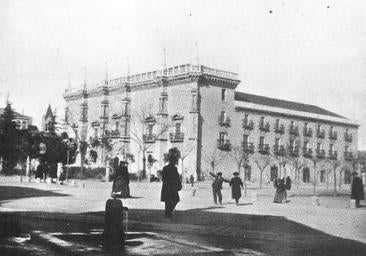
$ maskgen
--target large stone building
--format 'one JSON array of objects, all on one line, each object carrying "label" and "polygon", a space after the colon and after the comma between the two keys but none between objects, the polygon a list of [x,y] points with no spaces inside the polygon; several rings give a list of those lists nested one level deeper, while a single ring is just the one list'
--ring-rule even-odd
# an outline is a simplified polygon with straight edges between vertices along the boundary
[{"label": "large stone building", "polygon": [[[164,154],[172,147],[179,147],[184,158],[180,165],[180,171],[184,170],[184,175],[198,172],[205,174],[214,167],[216,171],[221,170],[226,177],[239,168],[234,156],[237,149],[245,152],[249,159],[240,165],[246,169],[248,179],[255,180],[259,178],[258,166],[263,162],[268,164],[263,172],[263,180],[269,180],[278,175],[294,175],[289,161],[297,158],[313,160],[305,162],[301,169],[301,181],[311,182],[314,177],[323,183],[330,167],[319,163],[327,161],[341,161],[342,168],[346,167],[348,174],[352,169],[352,162],[357,151],[357,137],[358,125],[339,115],[315,106],[253,95],[235,91],[239,83],[237,74],[200,65],[187,64],[164,69],[105,81],[91,86],[84,83],[84,87],[78,90],[66,90],[64,96],[67,104],[65,118],[68,128],[72,127],[79,139],[93,142],[102,137],[111,138],[113,149],[107,152],[96,142],[94,150],[98,153],[97,162],[101,160],[107,153],[110,157],[129,158],[133,157],[135,161],[132,171],[142,170],[143,154],[147,160],[147,166],[153,170],[161,170],[164,164]],[[313,173],[315,160],[317,172]]]}]

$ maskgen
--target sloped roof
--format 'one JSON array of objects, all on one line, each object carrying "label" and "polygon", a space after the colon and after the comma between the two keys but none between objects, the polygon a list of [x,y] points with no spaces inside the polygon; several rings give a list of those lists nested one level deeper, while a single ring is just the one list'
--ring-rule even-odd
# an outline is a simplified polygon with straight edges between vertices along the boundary
[{"label": "sloped roof", "polygon": [[[13,110],[14,119],[31,119],[31,117],[29,116],[24,115],[17,112]],[[4,108],[0,108],[0,116],[4,113],[5,109]]]},{"label": "sloped roof", "polygon": [[49,118],[47,117],[52,117],[53,115],[52,108],[51,110],[51,105],[49,104],[46,112],[45,119]]},{"label": "sloped roof", "polygon": [[235,100],[262,105],[273,107],[276,107],[286,109],[299,111],[317,114],[331,116],[340,118],[344,118],[344,117],[332,112],[316,106],[314,105],[306,104],[295,102],[282,100],[256,95],[240,92],[235,92]]}]

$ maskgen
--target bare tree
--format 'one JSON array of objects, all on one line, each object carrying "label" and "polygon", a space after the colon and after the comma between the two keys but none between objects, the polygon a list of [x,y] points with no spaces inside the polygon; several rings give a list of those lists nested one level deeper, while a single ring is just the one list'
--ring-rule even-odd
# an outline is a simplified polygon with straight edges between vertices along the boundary
[{"label": "bare tree", "polygon": [[250,156],[253,154],[253,151],[247,150],[245,150],[242,143],[238,145],[233,145],[229,154],[231,157],[236,163],[239,174],[240,176],[241,172],[241,167],[244,167],[244,176],[243,180],[244,186],[244,190],[245,196],[247,195],[246,176],[247,176],[246,171],[246,166],[249,161]]},{"label": "bare tree", "polygon": [[215,173],[215,167],[217,167],[223,160],[226,156],[221,150],[218,150],[215,146],[214,149],[210,151],[205,151],[203,155],[203,159],[206,163],[210,164],[212,172]]},{"label": "bare tree", "polygon": [[[178,143],[177,147],[180,152],[180,157],[182,165],[181,164],[182,177],[183,175],[182,180],[184,180],[185,173],[184,168],[184,161],[191,153],[194,150],[195,146],[190,143],[189,144],[189,140],[187,143],[181,142],[183,143]],[[197,174],[198,176],[198,173]]]},{"label": "bare tree", "polygon": [[257,155],[254,160],[254,161],[260,172],[260,177],[259,188],[261,189],[262,187],[263,171],[270,165],[272,161],[272,157],[271,155],[257,154]]},{"label": "bare tree", "polygon": [[80,155],[80,163],[81,175],[83,178],[84,174],[84,167],[85,157],[87,150],[88,146],[88,142],[84,140],[81,139],[81,136],[78,131],[78,126],[75,124],[70,123],[70,120],[74,120],[74,119],[71,112],[68,113],[68,117],[65,121],[66,125],[70,127],[73,132],[75,136],[76,141],[78,146],[78,150]]},{"label": "bare tree", "polygon": [[[139,110],[134,112],[132,116],[132,121],[131,123],[133,127],[130,132],[131,138],[138,146],[139,150],[142,154],[143,159],[143,163],[142,178],[146,178],[146,152],[151,146],[155,140],[161,138],[165,136],[170,127],[169,121],[156,120],[152,111],[152,103],[147,105],[143,105]],[[147,134],[147,129],[153,126],[157,126],[159,129],[155,129],[156,133]]]},{"label": "bare tree", "polygon": [[328,159],[327,158],[326,163],[329,163],[331,167],[331,169],[333,173],[334,190],[334,195],[337,195],[337,169],[341,166],[343,165],[343,160],[334,160]]},{"label": "bare tree", "polygon": [[301,169],[307,165],[307,162],[305,158],[301,156],[297,157],[290,157],[289,160],[294,170],[295,174],[295,182],[298,190],[299,187],[300,179],[300,173]]}]

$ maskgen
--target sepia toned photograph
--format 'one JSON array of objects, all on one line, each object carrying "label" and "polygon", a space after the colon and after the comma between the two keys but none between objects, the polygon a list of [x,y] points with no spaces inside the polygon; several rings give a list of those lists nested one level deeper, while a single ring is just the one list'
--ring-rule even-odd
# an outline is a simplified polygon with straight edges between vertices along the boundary
[{"label": "sepia toned photograph", "polygon": [[359,0],[126,0],[0,0],[0,255],[5,256],[98,256],[127,255],[230,256],[362,256],[366,255],[366,2]]}]

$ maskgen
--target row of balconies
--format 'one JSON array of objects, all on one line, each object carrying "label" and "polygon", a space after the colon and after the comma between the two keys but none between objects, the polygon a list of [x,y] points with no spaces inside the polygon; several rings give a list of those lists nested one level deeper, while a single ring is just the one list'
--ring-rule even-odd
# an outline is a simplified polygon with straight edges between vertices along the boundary
[{"label": "row of balconies", "polygon": [[[254,128],[254,122],[251,120],[244,119],[243,122],[242,127],[246,130],[253,130]],[[258,129],[261,131],[265,132],[269,132],[270,130],[270,126],[269,122],[260,122],[259,125]],[[285,126],[282,124],[278,124],[280,125],[275,125],[274,130],[274,132],[280,134],[284,134],[285,132]],[[290,135],[299,136],[299,128],[296,126],[290,126],[288,131]],[[304,137],[313,137],[313,130],[310,128],[304,128],[303,133]],[[325,137],[325,130],[323,129],[318,129],[316,133],[316,137],[322,139],[326,138]],[[329,139],[333,140],[337,140],[338,139],[338,135],[336,131],[329,131]],[[352,134],[346,133],[345,132],[344,137],[344,138],[346,142],[352,142],[353,140]]]},{"label": "row of balconies", "polygon": [[[184,133],[170,133],[169,136],[170,142],[174,143],[183,142],[184,140]],[[153,143],[155,142],[157,137],[156,134],[143,134],[143,142],[146,143]]]},{"label": "row of balconies", "polygon": [[[285,146],[281,145],[274,145],[273,148],[273,154],[277,156],[286,156],[286,155],[294,157],[298,157],[300,154],[300,148],[297,146],[293,146],[295,147],[289,146],[286,152]],[[255,152],[255,148],[253,143],[243,143],[242,145],[243,151],[247,153],[251,153],[251,154]],[[270,154],[270,148],[269,144],[258,144],[258,152],[262,154]],[[313,150],[310,148],[302,148],[302,155],[307,158],[312,158],[313,154]],[[326,157],[326,151],[323,149],[315,149],[316,157],[320,159],[325,159]],[[328,158],[334,160],[338,159],[338,152],[333,150],[328,150]],[[347,160],[352,160],[353,158],[353,153],[351,152],[344,152],[344,158]]]}]

